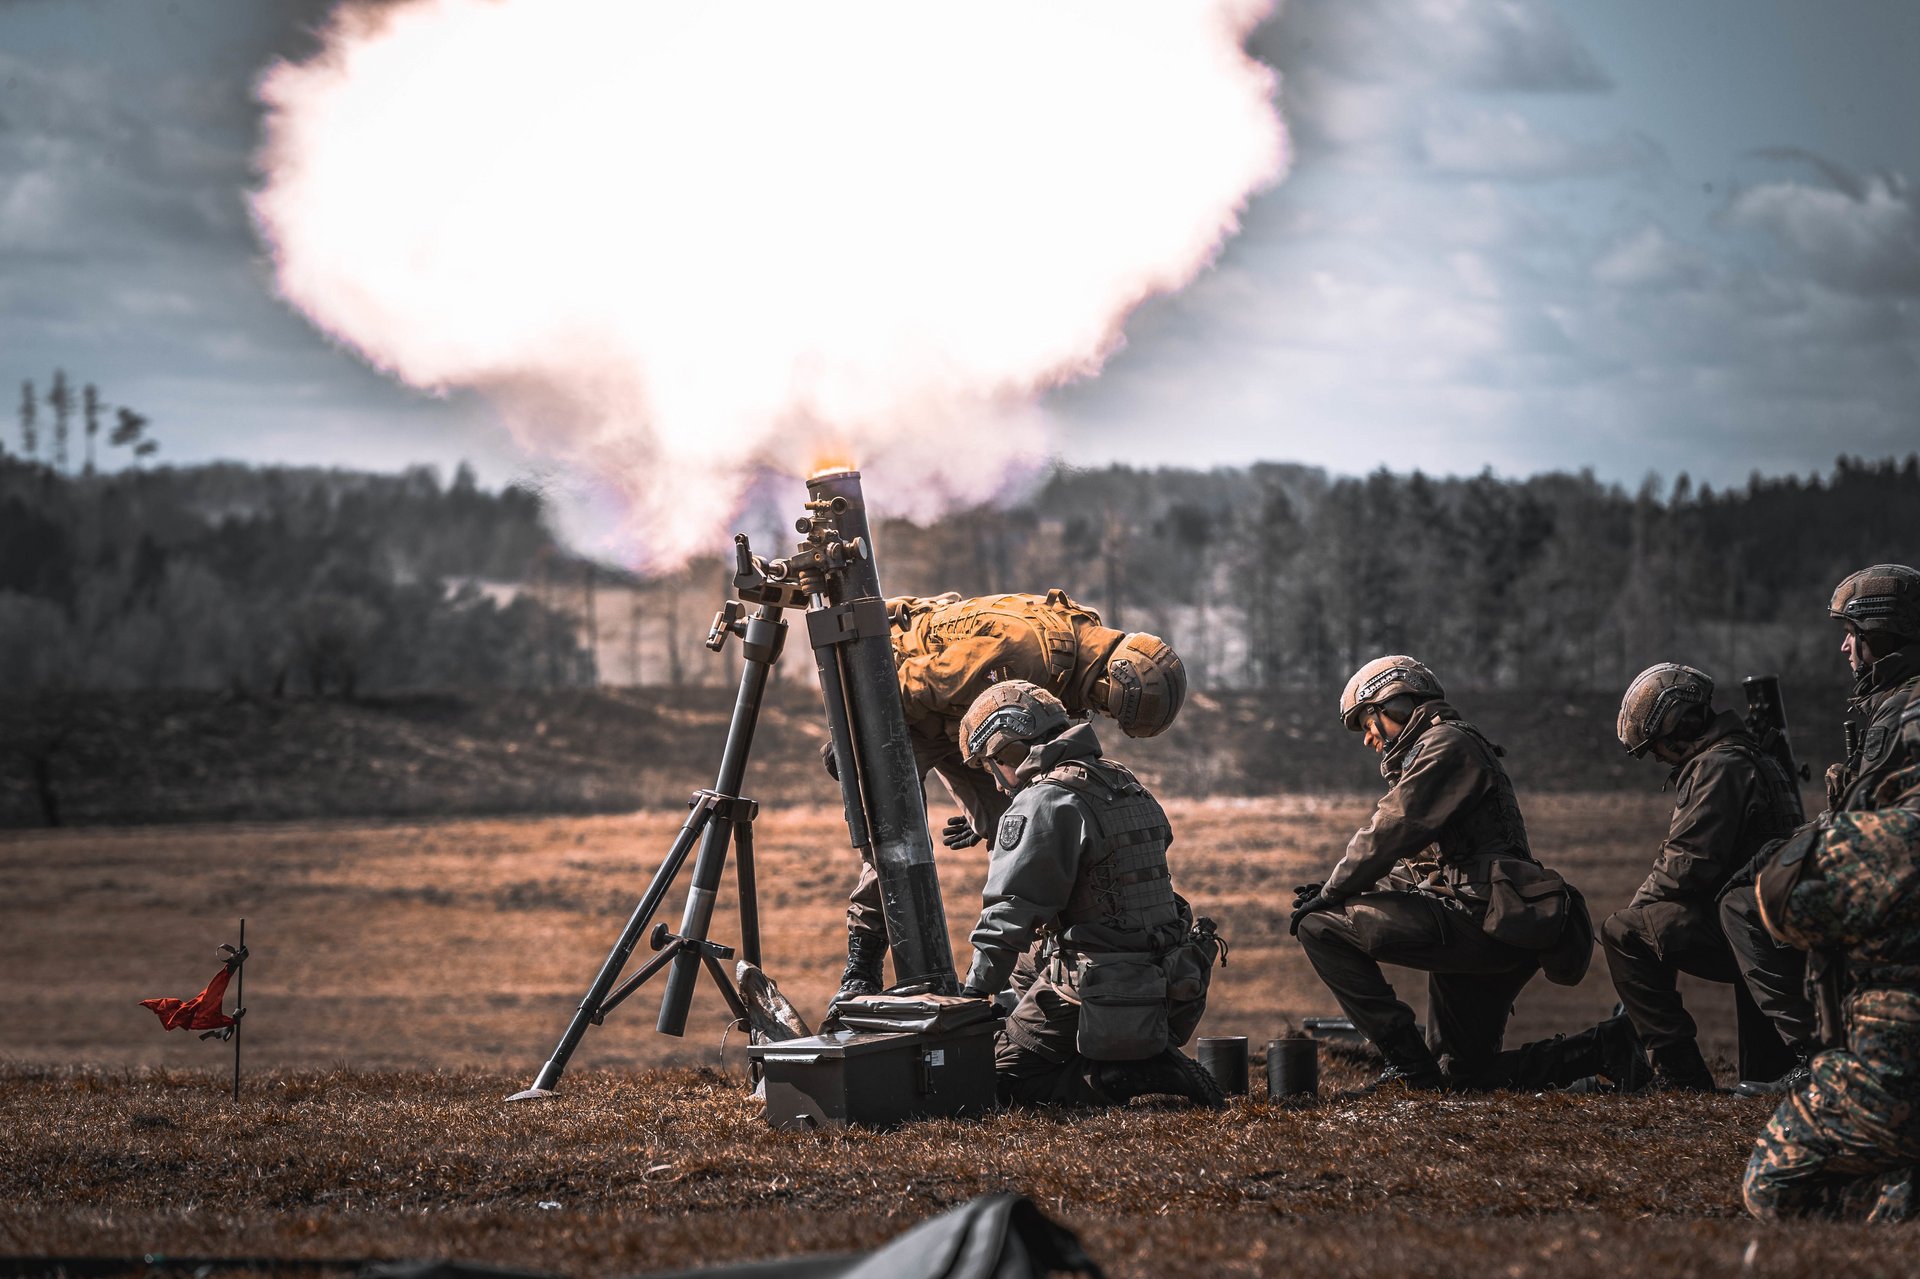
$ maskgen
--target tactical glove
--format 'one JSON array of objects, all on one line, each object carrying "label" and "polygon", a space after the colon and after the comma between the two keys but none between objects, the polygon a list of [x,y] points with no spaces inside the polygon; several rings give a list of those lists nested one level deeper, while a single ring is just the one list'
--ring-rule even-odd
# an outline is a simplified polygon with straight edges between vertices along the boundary
[{"label": "tactical glove", "polygon": [[825,770],[831,778],[838,781],[838,767],[833,743],[830,739],[822,743],[820,750],[820,757]]},{"label": "tactical glove", "polygon": [[1293,906],[1297,908],[1319,893],[1322,887],[1322,882],[1313,882],[1306,884],[1295,886]]},{"label": "tactical glove", "polygon": [[1842,763],[1828,765],[1824,778],[1828,812],[1839,812],[1843,798],[1850,782],[1847,766]]},{"label": "tactical glove", "polygon": [[1295,907],[1290,917],[1289,928],[1289,936],[1297,936],[1302,921],[1307,915],[1325,910],[1338,909],[1338,903],[1316,891],[1312,897]]},{"label": "tactical glove", "polygon": [[969,984],[962,985],[958,993],[960,997],[986,1000],[992,998],[991,993]]},{"label": "tactical glove", "polygon": [[941,837],[944,845],[951,849],[964,849],[982,842],[983,836],[972,828],[968,818],[963,815],[955,815],[946,821]]}]

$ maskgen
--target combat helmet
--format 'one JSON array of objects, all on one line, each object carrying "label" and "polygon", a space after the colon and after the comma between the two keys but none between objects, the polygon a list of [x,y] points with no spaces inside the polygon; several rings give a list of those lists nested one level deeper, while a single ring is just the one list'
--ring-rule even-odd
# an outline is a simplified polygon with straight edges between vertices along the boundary
[{"label": "combat helmet", "polygon": [[1905,639],[1920,638],[1920,571],[1901,564],[1878,564],[1850,575],[1836,588],[1830,604],[1830,616],[1850,623],[1863,632],[1881,632]]},{"label": "combat helmet", "polygon": [[1359,732],[1361,711],[1403,694],[1410,695],[1418,702],[1444,697],[1444,690],[1434,673],[1422,663],[1407,655],[1389,655],[1373,659],[1357,670],[1347,683],[1340,698],[1340,713],[1343,724],[1350,730]]},{"label": "combat helmet", "polygon": [[1025,680],[1006,680],[994,684],[973,701],[960,723],[960,744],[967,764],[978,766],[1010,745],[1043,741],[1058,735],[1071,722],[1063,705],[1051,692]]},{"label": "combat helmet", "polygon": [[1654,742],[1672,735],[1690,709],[1710,707],[1714,688],[1713,679],[1700,670],[1679,663],[1663,662],[1645,669],[1630,683],[1623,697],[1618,716],[1616,734],[1623,747],[1635,758],[1642,757]]},{"label": "combat helmet", "polygon": [[1097,685],[1107,714],[1112,715],[1126,736],[1140,738],[1155,736],[1169,727],[1183,704],[1186,690],[1186,678],[1183,661],[1169,644],[1150,633],[1138,632],[1127,634],[1108,656],[1104,677]]}]

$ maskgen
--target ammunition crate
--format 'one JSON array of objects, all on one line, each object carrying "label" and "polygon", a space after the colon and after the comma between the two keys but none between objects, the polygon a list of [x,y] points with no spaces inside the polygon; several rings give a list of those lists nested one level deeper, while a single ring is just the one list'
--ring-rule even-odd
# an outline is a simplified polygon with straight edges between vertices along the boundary
[{"label": "ammunition crate", "polygon": [[994,1106],[996,1098],[993,1058],[997,1019],[945,1031],[907,1033],[836,1031],[805,1038],[749,1046],[749,1057],[763,1067],[767,1122],[776,1129],[805,1129],[849,1126],[888,1128],[919,1118],[980,1115]]}]

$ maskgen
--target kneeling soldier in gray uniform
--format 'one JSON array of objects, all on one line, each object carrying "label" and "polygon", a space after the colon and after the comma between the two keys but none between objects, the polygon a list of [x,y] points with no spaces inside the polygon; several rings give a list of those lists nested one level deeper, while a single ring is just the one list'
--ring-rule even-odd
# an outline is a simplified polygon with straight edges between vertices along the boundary
[{"label": "kneeling soldier in gray uniform", "polygon": [[1217,941],[1194,927],[1185,903],[1174,893],[1166,856],[1172,835],[1163,809],[1127,768],[1104,759],[1091,723],[1072,723],[1059,699],[1034,684],[1012,679],[993,686],[972,703],[959,728],[967,763],[985,768],[1013,799],[995,834],[981,916],[972,936],[974,950],[963,993],[992,997],[1011,986],[1020,997],[996,1048],[996,1068],[1002,1100],[1023,1104],[1108,1105],[1146,1094],[1169,1094],[1217,1109],[1225,1097],[1211,1076],[1176,1048],[1196,1029]]}]

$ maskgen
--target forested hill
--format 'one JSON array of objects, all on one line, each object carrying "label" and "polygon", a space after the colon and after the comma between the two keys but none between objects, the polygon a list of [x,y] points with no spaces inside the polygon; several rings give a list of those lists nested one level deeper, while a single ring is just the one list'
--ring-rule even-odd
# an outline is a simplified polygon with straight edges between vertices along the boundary
[{"label": "forested hill", "polygon": [[1837,677],[1837,637],[1824,608],[1838,579],[1872,562],[1920,563],[1920,456],[1870,463],[1843,457],[1827,476],[1761,478],[1736,489],[1695,488],[1686,478],[1629,492],[1586,475],[1549,474],[1518,481],[1391,474],[1335,479],[1315,469],[1278,465],[1208,472],[1111,470],[1060,474],[1011,513],[976,512],[922,529],[888,527],[880,550],[890,589],[1013,590],[1061,584],[1120,624],[1167,633],[1207,687],[1337,688],[1358,664],[1385,651],[1416,653],[1460,686],[1620,690],[1636,671],[1657,660],[1686,660],[1728,679],[1763,669],[1825,682]]},{"label": "forested hill", "polygon": [[[1825,602],[1840,576],[1874,561],[1920,562],[1920,457],[1872,462],[1842,458],[1827,476],[1761,478],[1718,492],[1681,480],[1629,492],[1588,475],[1334,478],[1315,468],[1274,464],[1210,471],[1060,470],[1018,501],[918,524],[892,519],[877,530],[882,581],[891,593],[1066,589],[1119,626],[1160,631],[1182,651],[1198,686],[1336,691],[1353,667],[1379,652],[1410,651],[1431,663],[1451,687],[1617,690],[1653,660],[1689,660],[1727,681],[1760,669],[1826,685],[1840,677]],[[428,467],[395,475],[227,464],[78,477],[0,456],[0,698],[48,689],[213,689],[255,694],[353,696],[425,689],[533,689],[615,685],[728,684],[735,669],[699,646],[728,577],[719,557],[646,581],[568,554],[550,533],[538,494],[517,488],[486,492],[463,466],[449,483]],[[784,512],[762,512],[758,523],[785,526]]]},{"label": "forested hill", "polygon": [[520,580],[531,565],[564,558],[545,525],[540,498],[522,489],[483,492],[463,466],[448,486],[428,467],[387,475],[307,468],[254,468],[229,463],[77,477],[0,457],[0,664],[14,693],[48,689],[210,688],[347,695],[393,687],[518,687],[539,681],[550,664],[563,683],[578,681],[584,658],[572,638],[574,619],[525,597],[496,599],[473,584],[479,579]]}]

